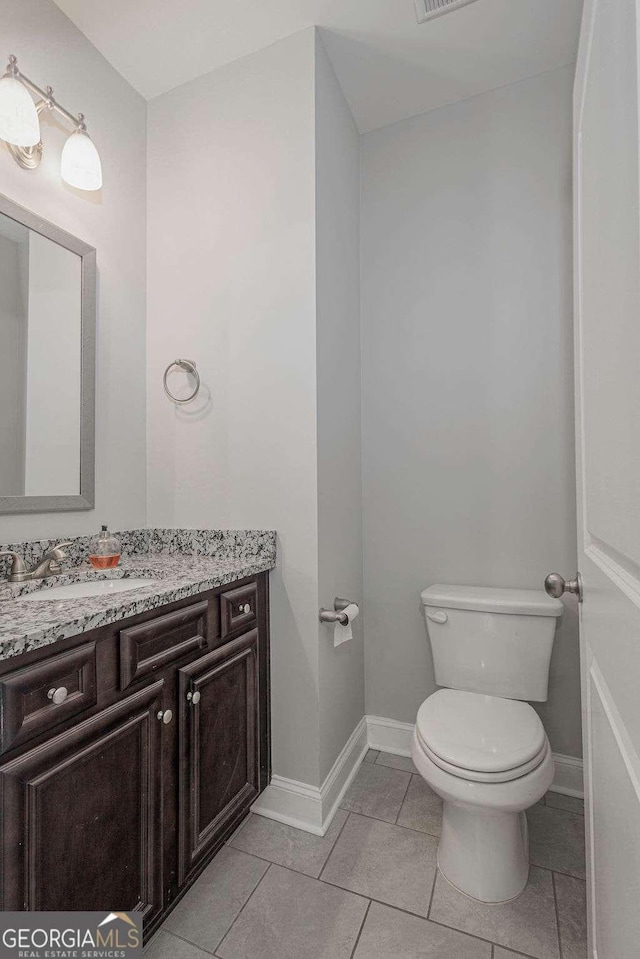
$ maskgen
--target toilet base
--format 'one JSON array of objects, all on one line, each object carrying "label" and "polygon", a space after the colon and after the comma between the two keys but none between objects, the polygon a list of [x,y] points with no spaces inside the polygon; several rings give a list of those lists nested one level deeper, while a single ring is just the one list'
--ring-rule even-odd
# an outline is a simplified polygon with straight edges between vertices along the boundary
[{"label": "toilet base", "polygon": [[456,888],[467,896],[483,902],[496,903],[508,901],[517,898],[526,886],[529,871],[528,850],[528,827],[525,812],[505,812],[451,801],[444,799],[442,831],[438,851],[438,865],[445,878]]}]

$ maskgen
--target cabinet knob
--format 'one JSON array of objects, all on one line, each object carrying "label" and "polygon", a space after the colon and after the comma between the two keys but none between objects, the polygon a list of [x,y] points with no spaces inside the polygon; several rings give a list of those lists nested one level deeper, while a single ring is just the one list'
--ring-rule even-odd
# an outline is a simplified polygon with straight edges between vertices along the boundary
[{"label": "cabinet knob", "polygon": [[187,693],[187,699],[191,704],[195,705],[201,700],[201,695],[200,691],[196,691],[192,692],[191,691]]},{"label": "cabinet knob", "polygon": [[57,688],[53,688],[48,691],[48,698],[56,705],[60,705],[67,699],[68,695],[68,691],[66,687],[61,687]]},{"label": "cabinet knob", "polygon": [[242,613],[247,614],[251,612],[251,607],[249,603],[247,603],[240,607]]},{"label": "cabinet knob", "polygon": [[169,709],[165,710],[160,710],[157,714],[157,718],[165,724],[171,723],[173,716],[172,711]]}]

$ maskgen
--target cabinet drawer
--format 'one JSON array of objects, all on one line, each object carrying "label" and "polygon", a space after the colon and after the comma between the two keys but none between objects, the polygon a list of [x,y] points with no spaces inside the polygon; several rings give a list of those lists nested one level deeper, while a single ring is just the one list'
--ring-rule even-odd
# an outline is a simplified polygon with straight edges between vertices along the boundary
[{"label": "cabinet drawer", "polygon": [[78,648],[50,658],[45,661],[0,678],[0,690],[2,698],[2,732],[0,752],[4,752],[56,726],[60,723],[96,705],[96,652],[95,643],[88,643]]},{"label": "cabinet drawer", "polygon": [[223,638],[232,633],[246,631],[255,625],[257,617],[257,608],[258,596],[257,583],[254,582],[220,593],[221,613],[221,637]]},{"label": "cabinet drawer", "polygon": [[206,647],[209,630],[210,607],[208,601],[202,601],[156,618],[137,626],[120,631],[120,688],[124,689],[134,682],[147,678],[158,670],[190,653]]}]

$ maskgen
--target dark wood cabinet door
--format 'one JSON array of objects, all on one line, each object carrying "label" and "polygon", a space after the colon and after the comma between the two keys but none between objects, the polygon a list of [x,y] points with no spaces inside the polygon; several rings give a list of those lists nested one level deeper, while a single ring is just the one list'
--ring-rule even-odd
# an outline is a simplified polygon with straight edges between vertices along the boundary
[{"label": "dark wood cabinet door", "polygon": [[162,908],[162,869],[161,792],[163,723],[157,719],[165,683],[159,681],[35,748],[0,766],[0,785],[4,793],[0,848],[3,878],[2,910],[87,911],[134,910],[143,912],[146,923]]},{"label": "dark wood cabinet door", "polygon": [[258,630],[255,629],[179,670],[180,758],[179,785],[180,850],[179,857],[180,883],[212,847],[232,822],[247,809],[259,792],[258,703]]}]

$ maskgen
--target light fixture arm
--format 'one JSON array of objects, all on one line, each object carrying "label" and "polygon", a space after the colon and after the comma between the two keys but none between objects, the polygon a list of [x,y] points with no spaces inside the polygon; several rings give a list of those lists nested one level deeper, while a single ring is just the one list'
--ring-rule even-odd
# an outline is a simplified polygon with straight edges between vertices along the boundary
[{"label": "light fixture arm", "polygon": [[45,107],[50,110],[58,113],[78,130],[85,133],[87,128],[84,115],[81,113],[74,115],[59,103],[54,97],[53,90],[49,85],[44,91],[28,77],[18,69],[16,55],[10,55],[7,67],[6,74],[19,80],[34,94],[41,99],[36,105],[39,113]]},{"label": "light fixture arm", "polygon": [[102,186],[102,166],[97,148],[88,134],[84,114],[73,114],[57,101],[52,86],[42,88],[20,71],[16,56],[10,55],[6,72],[0,79],[0,131],[10,153],[22,168],[32,170],[39,166],[43,153],[39,117],[44,110],[55,112],[74,129],[64,144],[61,156],[60,169],[62,179],[71,186],[81,190],[99,190]]}]

